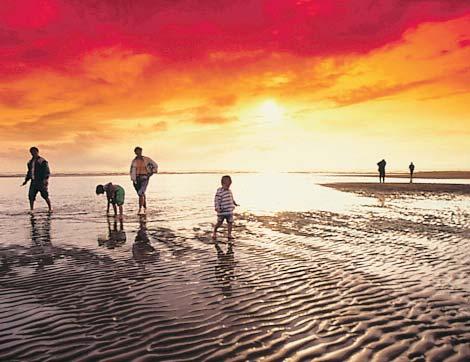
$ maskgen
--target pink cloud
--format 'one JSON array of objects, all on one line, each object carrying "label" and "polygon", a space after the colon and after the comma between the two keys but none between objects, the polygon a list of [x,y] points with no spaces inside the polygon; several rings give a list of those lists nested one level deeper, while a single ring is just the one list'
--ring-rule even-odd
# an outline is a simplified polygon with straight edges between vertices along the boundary
[{"label": "pink cloud", "polygon": [[283,51],[303,56],[312,56],[364,52],[399,39],[404,31],[423,22],[444,20],[470,13],[470,2],[454,0],[417,0],[413,1],[393,0],[361,0],[341,1],[319,0],[313,1],[303,0],[295,1],[281,0],[261,1],[257,0],[229,1],[164,0],[116,1],[72,0],[68,1],[50,0],[5,0],[0,11],[0,73],[21,73],[35,67],[48,67],[61,68],[64,63],[71,62],[94,50],[109,47],[117,47],[139,53],[148,53],[170,61],[185,61],[205,58],[211,52],[232,52],[258,50],[269,52]]}]

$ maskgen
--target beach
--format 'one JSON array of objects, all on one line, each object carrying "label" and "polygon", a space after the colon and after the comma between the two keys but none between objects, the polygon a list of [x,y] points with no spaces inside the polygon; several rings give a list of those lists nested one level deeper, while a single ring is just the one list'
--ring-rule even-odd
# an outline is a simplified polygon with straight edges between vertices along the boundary
[{"label": "beach", "polygon": [[[414,179],[417,180],[421,179],[436,180],[454,180],[458,179],[462,180],[466,180],[470,179],[470,171],[418,171],[414,173]],[[362,177],[377,178],[379,174],[375,172],[361,173],[342,172],[334,174],[335,176],[352,177]],[[409,179],[410,177],[409,172],[387,172],[387,177],[395,179]]]},{"label": "beach", "polygon": [[352,192],[368,196],[381,195],[396,195],[398,196],[406,194],[437,195],[444,195],[455,194],[470,195],[470,184],[438,183],[407,183],[389,182],[380,184],[380,183],[351,182],[347,183],[339,182],[333,183],[323,184],[323,186],[330,187],[342,191]]},{"label": "beach", "polygon": [[[466,252],[470,238],[470,180],[426,179],[412,185],[391,178],[391,184],[371,184],[368,177],[307,174],[240,174],[233,176],[232,194],[241,206],[235,210],[234,243],[229,243],[222,227],[217,244],[212,241],[211,232],[214,221],[213,198],[220,181],[219,174],[154,175],[148,190],[149,211],[145,217],[137,216],[137,199],[128,176],[76,176],[51,179],[50,190],[55,212],[50,216],[39,198],[36,214],[28,215],[26,191],[18,186],[22,180],[13,177],[0,180],[0,360],[57,361],[131,361],[241,361],[252,360],[283,361],[467,361],[470,357],[470,254]],[[110,181],[122,185],[126,191],[123,222],[105,216],[106,199],[93,194],[96,184]]]}]

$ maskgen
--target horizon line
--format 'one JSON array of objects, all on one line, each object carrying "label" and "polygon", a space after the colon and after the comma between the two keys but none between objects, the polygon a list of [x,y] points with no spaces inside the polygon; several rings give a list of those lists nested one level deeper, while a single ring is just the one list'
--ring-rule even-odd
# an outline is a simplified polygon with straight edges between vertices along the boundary
[{"label": "horizon line", "polygon": [[[353,171],[343,171],[307,170],[299,170],[289,171],[285,170],[275,171],[264,170],[260,171],[240,170],[209,170],[205,171],[168,171],[158,172],[158,174],[166,175],[183,174],[222,174],[226,173],[239,174],[261,174],[265,173],[306,174],[316,174],[339,175],[365,176],[376,175],[378,172],[370,171],[363,171],[359,170]],[[56,177],[89,176],[122,176],[129,175],[129,172],[119,171],[85,171],[81,172],[77,171],[71,171],[69,172],[61,172],[51,173],[51,176]],[[469,173],[470,169],[468,170],[424,170],[415,172],[415,175],[422,174],[440,174],[447,173],[452,174]],[[25,173],[19,172],[0,172],[0,178],[9,178],[24,177]],[[388,171],[389,178],[395,175],[406,175],[410,172],[401,170]]]}]

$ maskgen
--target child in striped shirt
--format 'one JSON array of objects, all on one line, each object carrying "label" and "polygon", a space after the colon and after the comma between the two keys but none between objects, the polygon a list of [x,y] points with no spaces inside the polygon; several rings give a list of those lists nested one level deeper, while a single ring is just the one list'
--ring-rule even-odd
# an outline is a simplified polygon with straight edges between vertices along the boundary
[{"label": "child in striped shirt", "polygon": [[227,220],[228,238],[229,240],[233,239],[232,235],[233,213],[235,206],[239,206],[234,200],[230,188],[232,181],[230,176],[227,175],[222,177],[221,181],[222,187],[218,188],[215,197],[214,202],[215,206],[215,210],[218,216],[216,225],[215,225],[212,238],[216,240],[217,229],[222,225],[224,220]]}]

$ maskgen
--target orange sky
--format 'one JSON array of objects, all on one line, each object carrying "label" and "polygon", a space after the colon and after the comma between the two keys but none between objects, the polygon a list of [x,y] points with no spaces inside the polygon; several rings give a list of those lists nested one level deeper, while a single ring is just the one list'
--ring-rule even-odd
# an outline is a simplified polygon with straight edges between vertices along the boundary
[{"label": "orange sky", "polygon": [[422,170],[470,169],[470,3],[463,1],[417,0],[409,3],[397,0],[364,1],[260,1],[136,1],[124,0],[94,1],[4,0],[0,9],[0,138],[3,146],[0,152],[0,172],[24,171],[30,145],[37,145],[50,163],[53,171],[126,171],[135,145],[142,145],[145,153],[158,161],[162,171],[193,170],[366,170],[375,171],[377,160],[386,158],[391,170],[405,170],[411,160]]}]

